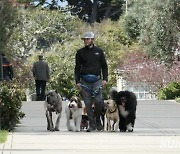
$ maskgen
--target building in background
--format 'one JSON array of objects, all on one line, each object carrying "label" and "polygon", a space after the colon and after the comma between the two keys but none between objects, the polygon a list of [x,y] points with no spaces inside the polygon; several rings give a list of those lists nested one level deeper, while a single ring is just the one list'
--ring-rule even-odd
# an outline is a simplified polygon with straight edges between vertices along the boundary
[{"label": "building in background", "polygon": [[153,100],[157,99],[156,96],[156,95],[153,89],[153,85],[148,85],[140,81],[138,82],[140,83],[132,83],[125,80],[122,75],[123,71],[124,70],[120,70],[116,71],[117,88],[118,91],[127,90],[132,92],[135,93],[136,96],[138,100]]}]

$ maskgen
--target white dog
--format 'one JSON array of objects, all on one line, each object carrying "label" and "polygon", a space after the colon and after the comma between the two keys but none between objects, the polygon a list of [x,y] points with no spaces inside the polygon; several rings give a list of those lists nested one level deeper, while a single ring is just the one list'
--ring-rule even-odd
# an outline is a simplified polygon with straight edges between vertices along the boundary
[{"label": "white dog", "polygon": [[[119,123],[119,112],[117,106],[113,100],[108,100],[107,105],[106,115],[107,119],[107,131],[118,131]],[[113,123],[112,127],[111,125],[111,120]]]},{"label": "white dog", "polygon": [[82,116],[82,104],[79,98],[75,96],[73,96],[70,100],[70,101],[66,107],[65,110],[66,115],[67,119],[67,123],[66,123],[68,131],[73,131],[73,132],[77,131],[78,132],[80,131],[80,127]]}]

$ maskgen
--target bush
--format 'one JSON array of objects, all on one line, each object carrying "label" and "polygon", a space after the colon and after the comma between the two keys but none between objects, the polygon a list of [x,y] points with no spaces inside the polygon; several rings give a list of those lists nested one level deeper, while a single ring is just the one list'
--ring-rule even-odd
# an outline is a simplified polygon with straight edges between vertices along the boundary
[{"label": "bush", "polygon": [[175,99],[176,97],[180,97],[180,82],[173,82],[171,83],[166,87],[162,89],[158,92],[158,98],[161,99],[166,100],[171,99]]},{"label": "bush", "polygon": [[1,129],[8,130],[13,130],[17,123],[19,123],[19,121],[24,115],[20,110],[22,105],[21,98],[21,90],[18,89],[17,86],[13,85],[13,83],[9,82],[3,82],[1,83],[0,84],[1,87],[0,92],[0,107]]},{"label": "bush", "polygon": [[0,130],[0,144],[6,142],[7,138],[8,132],[4,130]]},{"label": "bush", "polygon": [[175,98],[176,102],[180,103],[180,97],[177,97]]}]

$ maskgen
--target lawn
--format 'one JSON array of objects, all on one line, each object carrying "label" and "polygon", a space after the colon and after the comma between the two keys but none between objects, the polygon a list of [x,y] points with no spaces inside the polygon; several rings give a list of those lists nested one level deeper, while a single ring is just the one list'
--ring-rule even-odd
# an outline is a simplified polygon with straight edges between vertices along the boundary
[{"label": "lawn", "polygon": [[3,130],[0,130],[0,144],[6,142],[7,138],[8,132]]}]

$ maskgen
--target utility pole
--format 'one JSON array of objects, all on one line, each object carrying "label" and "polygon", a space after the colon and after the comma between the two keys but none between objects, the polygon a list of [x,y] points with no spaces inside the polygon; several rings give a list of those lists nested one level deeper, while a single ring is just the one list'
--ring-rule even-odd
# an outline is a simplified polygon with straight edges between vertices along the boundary
[{"label": "utility pole", "polygon": [[127,16],[128,8],[128,0],[125,0],[126,4],[126,14]]}]

